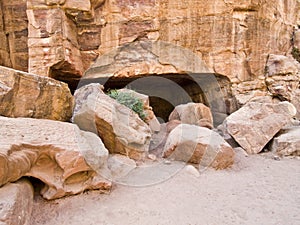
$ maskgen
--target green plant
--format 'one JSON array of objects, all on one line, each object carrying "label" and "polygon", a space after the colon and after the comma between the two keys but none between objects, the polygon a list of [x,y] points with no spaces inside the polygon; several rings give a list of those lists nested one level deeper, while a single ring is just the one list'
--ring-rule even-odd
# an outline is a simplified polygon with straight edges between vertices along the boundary
[{"label": "green plant", "polygon": [[146,116],[147,116],[143,108],[143,103],[140,99],[133,95],[133,93],[124,92],[120,92],[120,91],[114,89],[109,91],[108,94],[110,97],[116,100],[121,104],[124,105],[132,110],[137,113],[142,120],[145,120]]},{"label": "green plant", "polygon": [[295,58],[299,63],[300,61],[300,51],[297,47],[293,47],[291,53],[294,59]]}]

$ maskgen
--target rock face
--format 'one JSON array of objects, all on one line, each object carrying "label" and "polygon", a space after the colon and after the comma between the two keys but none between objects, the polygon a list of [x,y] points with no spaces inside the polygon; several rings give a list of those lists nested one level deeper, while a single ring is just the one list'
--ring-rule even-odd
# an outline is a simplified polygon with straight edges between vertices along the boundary
[{"label": "rock face", "polygon": [[67,121],[71,118],[73,109],[74,101],[67,84],[55,80],[50,78],[34,75],[0,66],[0,115],[11,117],[27,117],[48,119],[64,121]]},{"label": "rock face", "polygon": [[164,157],[177,160],[199,164],[205,167],[209,166],[216,169],[224,169],[232,165],[234,161],[234,152],[230,145],[224,141],[224,140],[220,135],[215,132],[211,130],[206,128],[193,125],[181,124],[171,131],[166,142],[164,149]]},{"label": "rock face", "polygon": [[138,115],[130,109],[125,106],[120,104],[115,100],[103,93],[99,84],[91,84],[78,89],[75,93],[76,104],[74,113],[73,120],[81,129],[93,132],[99,135],[103,141],[107,149],[112,153],[119,153],[127,156],[133,159],[139,160],[144,158],[148,153],[151,135],[151,131],[148,125],[140,119]]},{"label": "rock face", "polygon": [[[98,55],[102,55],[117,47],[140,40],[161,41],[179,46],[196,54],[216,73],[223,74],[229,77],[237,84],[255,80],[264,73],[265,63],[269,54],[278,54],[285,55],[290,52],[292,31],[299,21],[299,1],[291,0],[282,1],[274,0],[248,1],[233,0],[229,1],[213,0],[208,3],[206,0],[190,0],[186,1],[164,0],[145,0],[137,2],[130,0],[109,1],[105,0],[86,0],[82,1],[74,0],[62,1],[34,0],[20,1],[2,0],[0,11],[0,33],[1,41],[0,52],[2,65],[17,67],[26,69],[26,62],[29,57],[29,72],[50,76],[61,79],[68,80],[80,77],[84,71],[88,68]],[[164,60],[155,64],[159,75],[162,71],[171,73],[177,68],[172,66],[165,67]],[[134,67],[146,70],[151,66],[137,63],[136,66],[129,68],[129,73],[136,73]],[[239,91],[241,87],[235,86],[235,90]],[[241,84],[244,88],[248,85]]]},{"label": "rock face", "polygon": [[266,67],[266,81],[267,87],[270,93],[275,97],[277,97],[282,100],[286,100],[291,101],[295,92],[299,88],[300,78],[300,64],[295,59],[289,58],[285,56],[279,55],[275,55],[271,54],[268,59]]},{"label": "rock face", "polygon": [[9,183],[4,186],[0,188],[0,225],[30,225],[30,220],[33,204],[33,199],[34,193],[33,188],[29,181],[22,179],[15,183]]},{"label": "rock face", "polygon": [[12,118],[0,117],[0,141],[1,145],[0,156],[0,186],[9,182],[13,182],[24,176],[30,176],[38,179],[45,183],[45,187],[40,191],[44,198],[48,199],[52,199],[82,192],[89,189],[101,189],[105,191],[109,189],[112,184],[100,177],[101,170],[106,168],[108,152],[101,141],[95,134],[82,131],[74,124],[48,120],[25,118]]},{"label": "rock face", "polygon": [[27,7],[26,5],[26,1],[22,0],[8,1],[5,0],[0,2],[0,65],[14,68],[23,71],[28,71],[28,63],[29,59],[28,50],[28,20],[26,12]]},{"label": "rock face", "polygon": [[276,152],[278,155],[283,156],[291,156],[289,155],[296,156],[300,156],[300,127],[298,126],[299,127],[294,127],[282,130],[273,140],[271,144],[271,151]]},{"label": "rock face", "polygon": [[237,141],[240,146],[246,150],[248,154],[258,153],[263,150],[264,147],[274,136],[283,126],[290,122],[291,118],[296,115],[296,109],[291,103],[287,102],[281,102],[277,104],[253,102],[250,102],[226,118],[224,125],[231,136]]},{"label": "rock face", "polygon": [[183,123],[194,125],[198,125],[204,127],[211,128],[209,129],[213,128],[213,118],[210,110],[208,107],[201,103],[187,103],[189,104],[184,104],[176,106],[172,113],[171,113],[169,117],[169,121],[174,120],[178,120],[182,122]]}]

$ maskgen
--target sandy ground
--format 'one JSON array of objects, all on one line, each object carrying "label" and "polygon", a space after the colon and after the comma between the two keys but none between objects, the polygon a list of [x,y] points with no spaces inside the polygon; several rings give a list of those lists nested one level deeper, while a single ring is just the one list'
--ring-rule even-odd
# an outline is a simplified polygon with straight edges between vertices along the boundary
[{"label": "sandy ground", "polygon": [[194,225],[203,224],[212,225],[235,224],[300,225],[300,159],[288,159],[274,160],[271,154],[248,156],[238,153],[235,165],[230,170],[216,171],[209,169],[197,176],[186,169],[182,170],[173,177],[164,182],[146,187],[131,187],[115,184],[110,194],[100,194],[96,191],[91,191],[75,196],[52,201],[45,201],[37,196],[35,200],[31,225],[110,225],[144,224],[149,225]]}]

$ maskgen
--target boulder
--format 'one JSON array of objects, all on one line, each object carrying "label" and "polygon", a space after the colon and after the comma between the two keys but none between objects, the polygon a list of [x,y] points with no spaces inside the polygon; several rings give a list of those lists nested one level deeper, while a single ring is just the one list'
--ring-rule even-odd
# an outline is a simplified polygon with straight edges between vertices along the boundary
[{"label": "boulder", "polygon": [[274,138],[270,146],[270,150],[277,153],[278,155],[283,156],[300,156],[300,128],[298,125],[297,127],[293,127],[286,129],[281,130],[279,134]]},{"label": "boulder", "polygon": [[134,91],[129,89],[120,89],[119,92],[124,92],[132,94],[135,97],[139,99],[143,102],[143,108],[146,114],[145,121],[149,126],[152,132],[158,132],[160,129],[160,124],[153,111],[151,106],[150,105],[148,96]]},{"label": "boulder", "polygon": [[249,102],[244,106],[237,111],[228,116],[224,122],[225,129],[227,129],[227,131],[243,149],[245,149],[247,153],[251,154],[258,153],[263,150],[264,146],[271,140],[280,129],[290,122],[291,118],[296,114],[296,109],[291,103],[287,102],[280,102],[277,104],[269,103]]},{"label": "boulder", "polygon": [[30,182],[26,179],[22,179],[14,183],[9,183],[0,188],[0,225],[30,225],[30,219],[33,206],[33,202],[34,192],[33,188]]},{"label": "boulder", "polygon": [[99,174],[107,168],[107,162],[108,152],[99,137],[92,133],[82,131],[74,124],[42,119],[20,118],[12,118],[0,117],[0,141],[1,145],[0,152],[0,186],[9,182],[13,182],[24,176],[30,176],[38,179],[45,183],[45,187],[40,191],[44,198],[49,199],[53,199],[82,192],[89,189],[101,189],[105,191],[110,188],[111,183],[102,178]]},{"label": "boulder", "polygon": [[171,113],[169,117],[169,121],[174,120],[178,120],[184,123],[193,125],[197,125],[205,127],[212,129],[213,127],[213,119],[212,114],[209,108],[210,107],[208,107],[201,103],[186,103],[188,104],[183,104],[176,106],[172,113]]},{"label": "boulder", "polygon": [[216,169],[224,169],[230,166],[234,163],[234,152],[231,146],[217,133],[207,128],[193,125],[185,124],[180,124],[174,129],[170,133],[164,147],[164,157],[171,159],[187,162],[198,164],[201,166],[205,167],[209,166]]},{"label": "boulder", "polygon": [[35,75],[23,72],[0,66],[0,115],[11,117],[26,117],[47,119],[63,121],[67,121],[71,118],[74,104],[74,100],[67,84],[55,80],[50,78]]},{"label": "boulder", "polygon": [[73,117],[73,121],[83,130],[94,132],[100,136],[109,152],[122,154],[136,160],[141,160],[145,158],[148,152],[150,143],[151,131],[148,125],[143,121],[139,117],[136,113],[127,107],[119,103],[115,100],[102,92],[100,84],[90,84],[75,91],[75,97],[76,105]]}]

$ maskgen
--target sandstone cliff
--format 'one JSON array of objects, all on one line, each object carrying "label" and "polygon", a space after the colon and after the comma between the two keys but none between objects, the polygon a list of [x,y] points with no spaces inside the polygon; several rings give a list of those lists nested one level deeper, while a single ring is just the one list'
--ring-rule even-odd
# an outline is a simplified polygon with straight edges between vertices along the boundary
[{"label": "sandstone cliff", "polygon": [[[112,51],[115,47],[138,41],[160,41],[182,47],[199,57],[213,73],[221,74],[227,76],[233,84],[233,91],[238,94],[253,90],[266,91],[264,72],[268,54],[289,55],[292,50],[292,45],[299,45],[299,33],[297,29],[300,24],[300,2],[296,0],[213,0],[193,0],[180,1],[170,0],[114,0],[110,1],[100,0],[84,0],[80,1],[70,0],[2,0],[0,4],[0,65],[7,66],[37,74],[52,77],[60,80],[69,82],[80,79],[84,73],[98,57]],[[163,73],[172,73],[181,72],[172,67],[163,69]]]}]

